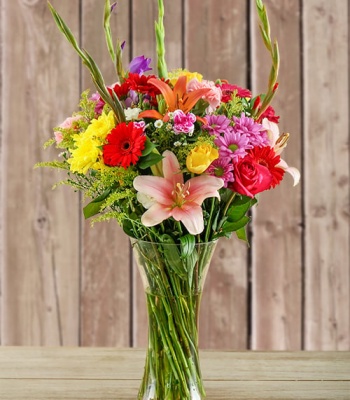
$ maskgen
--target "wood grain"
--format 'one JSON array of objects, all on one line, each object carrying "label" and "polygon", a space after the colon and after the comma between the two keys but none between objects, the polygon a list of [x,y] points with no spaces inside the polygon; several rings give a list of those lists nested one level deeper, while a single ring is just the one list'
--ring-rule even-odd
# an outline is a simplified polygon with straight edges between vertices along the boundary
[{"label": "wood grain", "polygon": [[[83,220],[81,226],[81,255],[82,259],[81,276],[81,328],[80,337],[82,346],[129,346],[131,317],[130,308],[130,252],[128,239],[115,221],[96,223],[92,229],[89,220]],[[106,84],[110,85],[119,80],[107,50],[103,28],[103,5],[93,0],[85,0],[82,15],[82,44],[92,55],[102,71]],[[113,34],[113,38],[118,38],[122,41],[127,40],[129,36],[129,1],[119,2],[111,18],[111,27]],[[85,68],[82,73],[84,91],[87,87],[94,91],[88,71]],[[128,55],[126,50],[123,62],[128,63]]]},{"label": "wood grain", "polygon": [[[152,59],[151,67],[153,68],[150,74],[157,74],[157,65],[154,26],[154,22],[158,17],[157,1],[147,2],[141,0],[134,0],[133,5],[132,24],[133,28],[132,41],[132,57],[142,55]],[[164,6],[166,15],[164,19],[165,32],[166,60],[168,70],[182,67],[182,0],[164,0]],[[146,346],[148,325],[144,290],[135,262],[133,265],[133,333],[132,342],[133,346]]]},{"label": "wood grain", "polygon": [[304,33],[304,93],[305,115],[304,127],[305,133],[305,184],[307,188],[305,195],[306,224],[305,229],[305,343],[306,349],[345,350],[350,348],[350,320],[349,308],[350,304],[349,215],[349,125],[348,24],[348,2],[344,0],[332,2],[311,0],[306,2],[303,7]]},{"label": "wood grain", "polygon": [[[252,225],[252,246],[248,254],[245,245],[234,239],[219,243],[207,280],[201,309],[200,348],[271,349],[346,350],[350,348],[349,191],[349,67],[348,38],[349,6],[347,0],[265,0],[272,28],[272,35],[279,40],[281,56],[280,85],[274,105],[281,117],[280,129],[292,135],[283,156],[288,163],[302,170],[301,186],[293,188],[289,175],[279,188],[262,194]],[[114,222],[97,225],[91,229],[89,221],[82,221],[80,197],[68,188],[51,189],[52,184],[64,177],[58,173],[32,167],[37,161],[55,158],[56,150],[41,150],[42,143],[52,136],[52,128],[76,110],[81,90],[92,86],[88,74],[79,64],[78,57],[56,28],[45,1],[39,0],[0,1],[0,243],[0,344],[27,345],[145,346],[147,341],[147,320],[142,286],[132,261],[128,240]],[[253,15],[254,1],[228,0],[165,0],[167,61],[169,69],[182,66],[202,72],[207,79],[226,78],[231,82],[245,87],[252,83],[254,93],[266,90],[269,62],[256,28],[256,19]],[[126,41],[123,61],[126,67],[132,57],[143,54],[155,60],[154,23],[157,12],[157,0],[120,0],[111,20],[114,36]],[[51,0],[82,43],[98,62],[108,85],[117,79],[105,45],[102,26],[103,0]]]},{"label": "wood grain", "polygon": [[[51,190],[53,183],[62,179],[61,175],[45,170],[32,170],[36,162],[57,156],[56,152],[42,152],[41,144],[53,135],[52,127],[61,123],[76,102],[79,93],[77,60],[67,57],[66,48],[58,32],[45,2],[16,1],[3,3],[1,26],[3,41],[2,53],[3,57],[2,73],[3,77],[1,90],[2,104],[2,151],[3,157],[1,169],[3,220],[2,292],[2,344],[36,344],[47,345],[78,344],[78,238],[77,199],[69,189],[59,189],[54,194]],[[76,33],[78,26],[78,1],[61,1],[61,10],[67,14],[68,22]],[[68,236],[66,229],[69,223],[70,228]],[[59,4],[53,0],[53,5]]]},{"label": "wood grain", "polygon": [[[247,47],[247,8],[243,1],[232,0],[228,1],[188,0],[185,4],[185,67],[192,71],[202,72],[204,79],[213,79],[224,78],[235,84],[246,87]],[[200,320],[200,346],[204,348],[213,348],[217,347],[235,349],[245,349],[248,345],[247,301],[248,295],[248,284],[247,253],[246,246],[234,237],[229,240],[222,239],[218,245],[212,261],[203,295]]]},{"label": "wood grain", "polygon": [[[293,180],[287,173],[281,185],[273,190],[260,194],[258,206],[254,208],[252,249],[253,253],[252,284],[252,349],[298,350],[302,348],[302,240],[301,185],[293,188]],[[277,37],[280,50],[281,63],[278,82],[279,86],[273,105],[280,118],[280,132],[290,132],[290,140],[281,157],[300,170],[301,164],[302,119],[301,70],[300,58],[294,56],[301,53],[300,44],[300,4],[295,1],[284,0],[279,2],[269,1],[265,2],[270,22],[272,39]],[[252,87],[254,95],[266,92],[271,65],[270,56],[261,38],[254,1],[252,1],[252,40]]]},{"label": "wood grain", "polygon": [[[95,399],[135,399],[141,379],[145,350],[100,348],[8,348],[0,348],[0,358],[6,362],[0,364],[0,394],[2,399],[36,399]],[[201,358],[204,382],[207,393],[207,399],[251,399],[255,400],[272,399],[311,399],[315,400],[326,399],[347,400],[350,389],[350,352],[234,352],[202,351]]]}]

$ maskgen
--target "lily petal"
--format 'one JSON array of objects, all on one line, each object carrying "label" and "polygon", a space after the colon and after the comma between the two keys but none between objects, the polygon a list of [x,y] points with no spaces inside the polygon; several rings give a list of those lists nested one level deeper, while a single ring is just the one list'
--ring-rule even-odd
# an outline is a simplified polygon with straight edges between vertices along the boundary
[{"label": "lily petal", "polygon": [[167,150],[162,153],[163,157],[164,157],[162,161],[163,173],[164,178],[172,183],[173,187],[174,186],[178,183],[183,183],[183,175],[180,170],[180,166],[178,161],[174,153],[170,151]]},{"label": "lily petal", "polygon": [[162,222],[167,219],[171,216],[171,208],[169,207],[165,207],[160,204],[156,203],[150,207],[142,216],[141,218],[141,222],[146,226],[154,226]]},{"label": "lily petal", "polygon": [[301,175],[299,170],[297,168],[293,167],[289,167],[287,163],[283,160],[281,159],[279,163],[278,162],[277,167],[279,167],[283,169],[291,175],[294,181],[293,186],[295,186],[299,183]]},{"label": "lily petal", "polygon": [[174,219],[178,221],[181,221],[186,228],[190,234],[194,235],[199,234],[204,230],[204,225],[202,208],[198,205],[189,203],[181,207],[182,208],[176,207],[174,208],[171,213]]},{"label": "lily petal", "polygon": [[133,185],[136,190],[155,199],[159,203],[166,205],[170,205],[173,203],[173,199],[171,195],[172,191],[173,191],[173,187],[172,183],[161,177],[155,176],[138,176],[133,180]]},{"label": "lily petal", "polygon": [[209,197],[216,197],[220,200],[220,196],[218,190],[224,186],[224,180],[220,178],[208,175],[202,175],[192,178],[188,181],[186,183],[187,188],[190,194],[187,196],[188,200],[197,204],[201,205],[204,200]]}]

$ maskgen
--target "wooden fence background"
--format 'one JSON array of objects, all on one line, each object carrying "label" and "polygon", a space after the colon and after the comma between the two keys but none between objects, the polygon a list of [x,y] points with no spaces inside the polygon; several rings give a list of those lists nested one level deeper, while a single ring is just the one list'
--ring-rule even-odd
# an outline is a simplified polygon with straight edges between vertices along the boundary
[{"label": "wooden fence background", "polygon": [[[252,223],[252,243],[249,249],[235,239],[221,241],[209,273],[201,313],[201,347],[223,349],[263,349],[350,350],[349,191],[349,6],[347,0],[266,0],[273,36],[278,38],[281,54],[280,87],[274,106],[281,117],[280,128],[292,134],[284,158],[302,171],[301,184],[294,188],[289,177],[275,190],[262,195]],[[127,239],[114,222],[92,227],[82,219],[80,197],[68,188],[50,189],[60,177],[56,172],[32,169],[35,162],[52,157],[56,151],[42,150],[42,143],[52,135],[52,129],[76,108],[80,92],[91,85],[88,74],[53,22],[45,0],[0,0],[1,18],[1,37],[0,214],[0,344],[5,345],[145,346],[147,331],[142,289],[131,256]],[[202,72],[207,79],[225,78],[233,83],[252,89],[255,94],[265,90],[270,64],[258,32],[254,2],[246,0],[165,0],[167,56],[169,68],[182,67]],[[103,0],[51,0],[82,44],[94,55],[109,83],[116,81],[105,46],[102,28]],[[126,41],[125,62],[140,54],[155,58],[153,26],[157,11],[157,0],[120,0],[112,21],[115,35]]]}]

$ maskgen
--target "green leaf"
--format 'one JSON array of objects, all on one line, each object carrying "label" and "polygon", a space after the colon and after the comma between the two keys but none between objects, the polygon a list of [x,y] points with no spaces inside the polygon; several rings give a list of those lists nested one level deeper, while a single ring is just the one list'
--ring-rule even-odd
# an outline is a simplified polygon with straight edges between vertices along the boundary
[{"label": "green leaf", "polygon": [[137,164],[137,166],[141,169],[145,169],[156,164],[162,160],[163,158],[163,156],[159,154],[151,152],[151,153],[145,156],[141,156]]},{"label": "green leaf", "polygon": [[147,137],[145,144],[145,147],[143,151],[142,152],[142,157],[144,157],[150,154],[156,147],[156,145],[150,141],[151,140]]},{"label": "green leaf", "polygon": [[251,219],[247,216],[243,216],[240,220],[234,222],[226,221],[223,225],[222,227],[222,231],[226,233],[236,231],[248,224],[248,223],[250,220]]},{"label": "green leaf", "polygon": [[234,222],[238,221],[244,216],[251,206],[251,198],[247,196],[241,196],[239,197],[237,196],[232,203],[227,213],[229,223],[230,222]]},{"label": "green leaf", "polygon": [[195,238],[193,235],[187,234],[187,235],[180,237],[181,247],[181,258],[184,259],[188,258],[193,252],[195,248]]},{"label": "green leaf", "polygon": [[101,207],[107,197],[110,195],[111,191],[112,190],[108,189],[105,192],[96,198],[91,202],[83,208],[83,212],[85,219],[87,219],[99,213],[101,209]]},{"label": "green leaf", "polygon": [[160,238],[162,242],[163,257],[168,266],[178,275],[183,278],[185,278],[187,274],[185,263],[181,258],[180,254],[180,250],[178,246],[174,246],[175,243],[171,236],[167,234],[163,234]]},{"label": "green leaf", "polygon": [[236,234],[238,238],[239,239],[245,241],[247,244],[248,242],[247,233],[246,226],[241,228],[237,230],[236,229]]}]

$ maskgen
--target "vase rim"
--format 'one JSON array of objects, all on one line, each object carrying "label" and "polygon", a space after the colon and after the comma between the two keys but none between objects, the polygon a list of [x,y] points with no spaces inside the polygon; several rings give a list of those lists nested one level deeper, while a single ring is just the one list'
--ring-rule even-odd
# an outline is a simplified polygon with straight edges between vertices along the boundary
[{"label": "vase rim", "polygon": [[[131,244],[138,242],[146,243],[150,244],[154,244],[158,245],[160,244],[164,246],[180,246],[180,244],[178,243],[164,243],[155,241],[151,241],[147,240],[139,239],[129,236],[128,236],[130,240]],[[218,242],[219,238],[206,242],[203,242],[195,243],[195,246],[200,246],[213,244]]]}]

